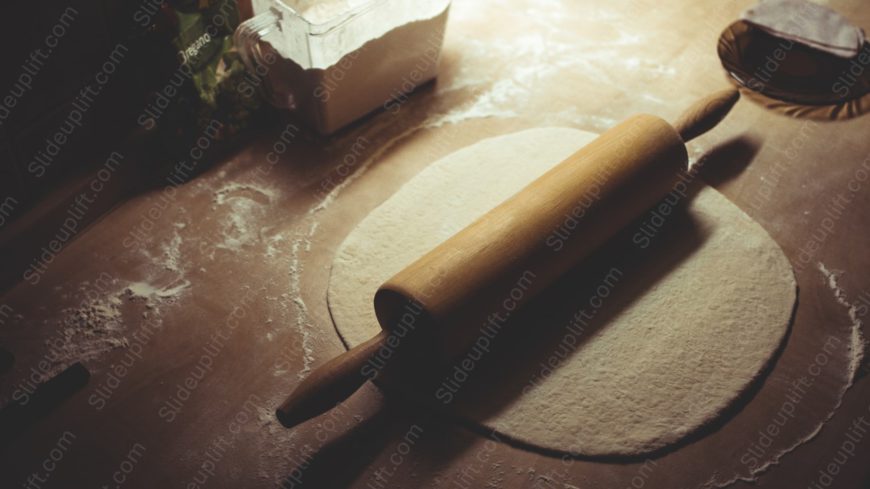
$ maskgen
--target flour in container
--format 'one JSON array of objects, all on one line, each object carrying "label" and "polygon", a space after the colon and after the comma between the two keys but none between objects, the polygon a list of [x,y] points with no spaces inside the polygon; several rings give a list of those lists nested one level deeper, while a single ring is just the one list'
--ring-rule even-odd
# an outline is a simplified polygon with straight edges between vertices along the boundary
[{"label": "flour in container", "polygon": [[330,134],[373,111],[383,109],[393,112],[397,111],[410,92],[434,78],[437,73],[450,2],[446,0],[432,0],[412,2],[407,0],[388,0],[377,2],[353,0],[337,0],[326,2],[283,0],[282,4],[288,6],[308,23],[309,34],[299,32],[305,25],[291,28],[292,20],[278,19],[279,27],[264,36],[258,47],[260,53],[258,70],[267,74],[263,89],[273,105],[294,109],[303,120],[322,134]]}]

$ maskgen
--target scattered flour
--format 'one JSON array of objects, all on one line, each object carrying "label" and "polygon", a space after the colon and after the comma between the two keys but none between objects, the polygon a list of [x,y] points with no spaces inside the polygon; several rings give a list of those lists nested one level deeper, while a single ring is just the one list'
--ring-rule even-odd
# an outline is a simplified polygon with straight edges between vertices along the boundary
[{"label": "scattered flour", "polygon": [[241,251],[243,247],[257,241],[259,237],[258,227],[254,226],[254,222],[265,217],[265,211],[259,203],[246,197],[235,197],[228,200],[230,210],[222,221],[221,228],[223,241],[215,246],[219,248],[231,251]]},{"label": "scattered flour", "polygon": [[296,326],[302,338],[303,358],[303,367],[296,375],[302,380],[311,369],[314,359],[313,349],[310,343],[311,337],[311,326],[307,306],[301,296],[301,290],[300,281],[303,268],[300,259],[300,253],[304,243],[309,242],[307,237],[294,240],[291,246],[290,287],[292,297],[292,301],[296,309]]},{"label": "scattered flour", "polygon": [[124,329],[121,314],[122,300],[116,295],[111,295],[104,298],[88,301],[75,308],[66,308],[61,311],[62,316],[58,323],[60,339],[56,336],[45,342],[51,353],[45,357],[51,367],[42,370],[43,380],[47,380],[75,362],[92,360],[107,352],[120,347],[125,347],[129,344],[123,334]]},{"label": "scattered flour", "polygon": [[146,282],[135,282],[131,283],[125,288],[125,292],[128,297],[138,299],[144,299],[148,305],[152,307],[162,301],[174,301],[186,289],[192,284],[187,280],[182,280],[175,285],[168,285],[161,288]]},{"label": "scattered flour", "polygon": [[603,133],[618,124],[619,121],[615,118],[584,114],[580,112],[577,108],[573,106],[559,112],[552,114],[554,125],[570,125],[578,127],[591,132],[599,133]]},{"label": "scattered flour", "polygon": [[[178,273],[184,273],[182,249],[184,242],[180,232],[187,227],[187,223],[183,222],[174,222],[172,229],[172,236],[169,241],[161,243],[156,247],[159,251],[156,255],[152,253],[152,249],[145,246],[139,247],[139,252],[148,259],[149,264],[157,266],[167,271]],[[150,244],[153,239],[149,239]]]},{"label": "scattered flour", "polygon": [[315,330],[310,319],[307,306],[302,296],[301,278],[303,271],[303,254],[310,252],[313,238],[319,227],[318,214],[329,207],[337,198],[341,192],[367,171],[370,166],[397,143],[417,130],[413,127],[392,138],[383,144],[363,161],[357,165],[356,170],[335,186],[318,202],[309,208],[296,230],[295,237],[290,245],[289,286],[289,296],[295,308],[296,316],[296,326],[302,339],[303,357],[303,367],[297,374],[300,379],[305,378],[310,371],[315,359],[314,355],[312,331]]},{"label": "scattered flour", "polygon": [[213,192],[213,209],[216,210],[220,207],[229,207],[221,222],[222,241],[215,246],[217,248],[235,252],[241,251],[244,247],[260,241],[263,228],[258,224],[266,217],[268,207],[278,199],[279,193],[274,189],[252,184],[240,183],[230,183]]},{"label": "scattered flour", "polygon": [[252,184],[244,183],[230,183],[213,192],[213,203],[220,205],[226,204],[231,199],[235,197],[246,196],[251,199],[264,204],[272,204],[278,197],[278,192],[274,189]]},{"label": "scattered flour", "polygon": [[[424,127],[437,127],[473,119],[497,117],[516,117],[526,109],[535,110],[531,106],[535,93],[543,87],[561,85],[574,78],[604,85],[617,85],[625,73],[649,79],[676,78],[677,70],[671,64],[634,56],[625,56],[626,49],[645,44],[650,40],[630,29],[618,30],[605,43],[596,35],[587,40],[561,39],[553,33],[563,28],[557,24],[568,22],[566,15],[582,18],[585,23],[599,17],[604,23],[613,24],[612,14],[601,8],[579,8],[575,5],[568,6],[559,1],[539,0],[533,2],[523,11],[524,21],[546,27],[538,32],[530,29],[526,34],[494,40],[465,36],[461,41],[462,48],[454,72],[439,80],[438,93],[441,97],[450,92],[470,90],[472,95],[470,102],[457,107],[450,107],[430,117]],[[487,11],[474,2],[455,2],[451,8],[452,22],[463,23],[486,22],[479,16]],[[633,94],[657,105],[665,105],[661,99],[649,94]],[[588,130],[599,130],[611,127],[584,126]]]},{"label": "scattered flour", "polygon": [[827,286],[831,289],[837,302],[842,306],[847,309],[848,315],[851,321],[852,331],[851,343],[850,348],[852,355],[850,366],[851,378],[854,379],[862,363],[864,356],[865,340],[862,333],[863,322],[860,317],[859,310],[859,306],[849,301],[846,293],[839,285],[838,277],[842,272],[829,270],[821,261],[817,265],[819,270],[825,278]]},{"label": "scattered flour", "polygon": [[265,256],[268,258],[275,258],[286,252],[286,246],[283,244],[287,241],[287,237],[284,234],[280,233],[269,236],[267,236],[267,227],[260,230],[261,237],[266,241],[266,249]]},{"label": "scattered flour", "polygon": [[456,124],[465,120],[481,118],[510,118],[520,116],[511,106],[510,101],[518,98],[524,93],[516,87],[514,80],[500,80],[485,90],[480,90],[472,101],[464,105],[437,116],[427,122],[426,127],[435,128],[450,124]]},{"label": "scattered flour", "polygon": [[[296,459],[297,452],[294,442],[297,435],[297,430],[289,430],[285,428],[278,422],[273,409],[268,409],[264,407],[258,407],[256,414],[256,422],[262,434],[258,438],[260,445],[258,452],[260,455],[257,461],[257,475],[263,480],[269,481],[279,487],[287,486],[286,473],[295,467],[288,467],[288,462]],[[299,457],[297,464],[306,462],[305,458]],[[288,454],[288,448],[293,449]]]},{"label": "scattered flour", "polygon": [[126,336],[127,326],[124,320],[123,312],[126,301],[144,301],[146,308],[159,311],[160,304],[175,302],[185,289],[190,286],[190,282],[183,281],[177,284],[163,287],[158,287],[145,282],[135,282],[120,286],[98,298],[84,300],[79,306],[61,309],[61,318],[57,320],[58,334],[45,342],[51,354],[44,356],[50,367],[43,370],[44,381],[54,376],[70,365],[76,362],[93,360],[112,350],[129,346],[129,342]]},{"label": "scattered flour", "polygon": [[770,467],[778,464],[782,458],[804,444],[815,438],[841,405],[846,391],[852,386],[864,355],[864,347],[865,341],[861,332],[862,322],[858,315],[857,306],[849,302],[846,294],[839,284],[838,277],[842,272],[829,270],[823,262],[817,262],[817,268],[821,273],[825,283],[832,292],[837,303],[846,308],[850,317],[852,330],[850,350],[852,354],[847,374],[848,382],[840,391],[836,405],[812,430],[789,447],[778,452],[767,462],[752,470],[749,477],[737,476],[722,480],[718,474],[713,475],[702,487],[710,488],[715,487],[720,488],[728,486],[738,481],[753,483],[757,482],[758,476],[767,471]]},{"label": "scattered flour", "polygon": [[177,222],[176,227],[173,231],[173,236],[169,242],[162,245],[162,257],[161,264],[166,270],[176,272],[182,272],[181,261],[182,263],[181,247],[183,240],[178,231]]}]

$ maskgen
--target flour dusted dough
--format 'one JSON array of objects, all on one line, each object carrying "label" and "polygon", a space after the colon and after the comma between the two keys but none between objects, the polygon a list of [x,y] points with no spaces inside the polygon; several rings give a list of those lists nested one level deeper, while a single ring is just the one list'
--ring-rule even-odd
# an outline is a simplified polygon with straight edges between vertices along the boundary
[{"label": "flour dusted dough", "polygon": [[[626,268],[596,316],[601,324],[588,328],[567,359],[543,377],[541,369],[557,342],[537,346],[532,339],[522,340],[519,351],[502,355],[492,352],[492,364],[476,370],[447,409],[516,440],[543,448],[587,455],[639,455],[672,444],[718,417],[760,374],[786,336],[796,294],[791,266],[777,245],[761,227],[714,189],[704,188],[692,201],[684,219],[691,224],[696,245],[687,248],[688,237],[661,233],[659,250]],[[328,296],[331,313],[340,335],[353,347],[380,331],[371,300],[378,285],[593,139],[596,135],[568,128],[543,128],[488,139],[451,154],[426,168],[362,221],[340,247],[333,264]],[[562,338],[567,322],[549,325],[552,338]],[[588,308],[588,296],[576,295],[570,309]],[[590,273],[591,291],[603,276]],[[663,256],[682,246],[678,259]],[[446,407],[432,396],[433,405]],[[536,323],[536,331],[547,329]]]}]

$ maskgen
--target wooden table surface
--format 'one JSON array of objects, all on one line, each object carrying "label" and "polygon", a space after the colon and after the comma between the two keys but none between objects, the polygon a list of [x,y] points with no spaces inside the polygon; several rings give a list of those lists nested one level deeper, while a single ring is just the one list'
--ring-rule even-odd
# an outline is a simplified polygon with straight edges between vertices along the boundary
[{"label": "wooden table surface", "polygon": [[[184,186],[153,189],[131,198],[89,228],[54,258],[38,278],[23,279],[3,296],[1,343],[16,354],[15,368],[1,378],[4,402],[28,385],[27,378],[47,357],[53,368],[82,357],[93,375],[86,387],[1,450],[0,475],[4,487],[311,487],[320,488],[443,487],[568,488],[591,487],[693,487],[729,473],[769,416],[778,384],[797,377],[808,365],[819,364],[816,381],[783,437],[810,437],[756,479],[760,487],[813,487],[848,439],[855,445],[824,487],[866,487],[870,482],[870,436],[857,436],[853,427],[870,417],[870,387],[864,366],[848,389],[849,352],[843,348],[818,361],[825,337],[847,338],[861,326],[870,301],[870,117],[823,123],[788,118],[743,100],[721,127],[690,145],[690,156],[734,163],[708,176],[710,182],[769,231],[795,265],[800,294],[793,329],[776,365],[756,394],[721,427],[670,452],[646,459],[626,461],[564,460],[514,447],[420,409],[390,400],[370,385],[332,413],[290,431],[274,420],[273,409],[307,372],[344,350],[328,315],[325,294],[332,255],[353,226],[415,173],[445,154],[486,137],[532,127],[563,125],[600,133],[633,113],[648,112],[673,120],[691,101],[728,84],[715,53],[717,37],[751,2],[508,0],[455,0],[438,81],[410,97],[397,112],[374,115],[327,141],[280,124]],[[861,0],[832,0],[829,5],[870,30],[870,11]],[[66,347],[52,360],[50,345],[65,337],[81,342],[81,349]],[[76,312],[102,328],[74,332]]]}]

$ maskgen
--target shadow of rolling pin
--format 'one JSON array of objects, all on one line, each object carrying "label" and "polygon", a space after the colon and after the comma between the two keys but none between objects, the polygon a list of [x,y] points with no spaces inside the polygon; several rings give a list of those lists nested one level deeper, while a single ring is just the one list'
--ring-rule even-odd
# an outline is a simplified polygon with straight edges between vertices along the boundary
[{"label": "shadow of rolling pin", "polygon": [[[481,324],[495,307],[496,301],[506,296],[517,279],[531,273],[534,277],[517,306],[529,301],[665,196],[687,169],[688,159],[685,143],[715,127],[728,113],[740,97],[737,90],[729,89],[711,95],[693,104],[673,125],[653,115],[637,115],[614,127],[384,283],[374,296],[374,306],[382,331],[378,335],[321,366],[304,379],[275,413],[282,424],[288,428],[325,412],[349,396],[367,380],[379,379],[384,372],[371,368],[370,360],[377,356],[401,365],[398,376],[404,381],[413,381],[418,369],[425,369],[427,364],[442,365],[471,346],[479,333],[479,329],[450,327],[457,324]],[[546,239],[579,202],[594,194],[595,199],[558,253],[546,245]],[[417,314],[412,325],[402,319],[411,310]]]}]

